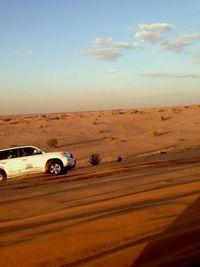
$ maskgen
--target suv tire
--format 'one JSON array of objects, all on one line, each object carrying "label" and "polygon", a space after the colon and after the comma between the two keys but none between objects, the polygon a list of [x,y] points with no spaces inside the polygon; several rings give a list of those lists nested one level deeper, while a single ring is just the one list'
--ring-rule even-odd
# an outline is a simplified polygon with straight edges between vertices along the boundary
[{"label": "suv tire", "polygon": [[61,161],[57,160],[51,160],[48,164],[48,168],[47,172],[52,175],[58,175],[62,173],[63,171],[63,165]]}]

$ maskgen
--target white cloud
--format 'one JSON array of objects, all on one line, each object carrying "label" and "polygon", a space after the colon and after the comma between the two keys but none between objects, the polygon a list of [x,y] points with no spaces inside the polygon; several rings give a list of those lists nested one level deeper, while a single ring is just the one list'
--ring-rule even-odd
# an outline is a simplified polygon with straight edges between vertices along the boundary
[{"label": "white cloud", "polygon": [[101,61],[114,61],[118,59],[118,58],[122,56],[122,51],[129,49],[137,49],[142,47],[140,44],[136,43],[130,44],[126,42],[117,42],[112,40],[112,38],[106,38],[108,39],[100,38],[96,38],[95,40],[90,42],[90,43],[92,46],[92,48],[85,50],[81,51],[81,54],[84,55],[94,57],[96,60]]},{"label": "white cloud", "polygon": [[117,73],[117,70],[115,69],[111,69],[107,71],[109,74],[113,74]]},{"label": "white cloud", "polygon": [[98,48],[94,49],[90,49],[82,51],[81,52],[82,55],[91,56],[89,57],[94,57],[96,60],[101,61],[114,61],[118,59],[121,55],[121,52],[119,50],[112,48]]},{"label": "white cloud", "polygon": [[197,63],[200,63],[200,53],[193,53],[192,56],[192,60]]},{"label": "white cloud", "polygon": [[141,45],[137,43],[131,44],[130,44],[126,42],[117,42],[112,40],[112,38],[106,38],[108,39],[100,38],[96,38],[95,41],[92,41],[91,44],[95,46],[106,46],[113,47],[121,49],[134,49],[141,48]]},{"label": "white cloud", "polygon": [[154,73],[148,73],[140,74],[139,76],[150,78],[195,78],[200,79],[200,73],[168,73],[156,72]]},{"label": "white cloud", "polygon": [[170,31],[174,28],[169,24],[167,23],[155,23],[151,24],[139,24],[138,27],[141,31]]},{"label": "white cloud", "polygon": [[165,40],[161,45],[161,49],[171,51],[177,52],[177,53],[181,52],[187,47],[191,45],[192,45],[192,43],[196,41],[200,41],[200,34],[196,33],[192,33],[194,34],[188,34],[182,35],[176,38],[169,40]]},{"label": "white cloud", "polygon": [[173,28],[170,24],[166,23],[154,23],[152,24],[138,24],[137,28],[140,30],[135,34],[135,38],[141,40],[145,41],[154,42],[161,41],[161,40],[163,37],[164,36],[160,33],[163,32],[171,31]]},{"label": "white cloud", "polygon": [[31,56],[32,54],[32,50],[17,50],[16,53],[17,56]]},{"label": "white cloud", "polygon": [[[115,41],[111,38],[97,38],[90,42],[91,47],[87,50],[81,51],[81,54],[92,57],[99,61],[113,61],[119,59],[123,54],[127,50],[132,50],[142,48],[145,42],[158,43],[160,45],[156,47],[163,51],[170,51],[178,53],[184,51],[187,47],[191,46],[195,42],[200,42],[200,33],[192,33],[179,35],[174,37],[170,39],[165,36],[166,32],[172,31],[173,29],[172,25],[165,23],[160,23],[146,24],[142,23],[135,26],[129,26],[129,29],[139,29],[139,31],[135,33],[135,42],[132,43],[120,41]],[[193,55],[193,61],[200,62],[200,55]]]},{"label": "white cloud", "polygon": [[139,31],[141,32],[137,32],[135,35],[135,38],[138,39],[142,40],[147,41],[153,42],[160,41],[162,37],[160,33],[147,31]]}]

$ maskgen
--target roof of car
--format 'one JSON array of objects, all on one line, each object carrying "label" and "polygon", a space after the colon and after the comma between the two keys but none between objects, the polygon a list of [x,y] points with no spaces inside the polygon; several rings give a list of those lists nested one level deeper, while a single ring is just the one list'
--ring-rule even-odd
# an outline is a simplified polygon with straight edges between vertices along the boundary
[{"label": "roof of car", "polygon": [[31,145],[27,145],[25,146],[21,146],[11,147],[3,149],[0,149],[0,151],[5,151],[14,149],[25,148],[30,147],[38,149],[37,147]]}]

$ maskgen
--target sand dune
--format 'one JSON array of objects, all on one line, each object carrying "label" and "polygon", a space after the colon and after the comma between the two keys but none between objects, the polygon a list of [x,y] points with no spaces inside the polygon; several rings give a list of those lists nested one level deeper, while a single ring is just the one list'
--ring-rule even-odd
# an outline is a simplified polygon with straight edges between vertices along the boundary
[{"label": "sand dune", "polygon": [[33,144],[45,150],[51,149],[47,144],[48,139],[55,138],[59,141],[57,150],[69,150],[73,152],[81,166],[87,164],[89,155],[95,151],[99,151],[102,155],[103,162],[114,160],[120,155],[126,157],[133,156],[153,151],[158,151],[169,147],[178,149],[195,147],[200,144],[200,123],[199,119],[200,107],[196,106],[190,106],[173,108],[130,110],[122,110],[76,113],[70,113],[54,114],[0,117],[0,126],[1,130],[0,148],[16,145],[22,145]]},{"label": "sand dune", "polygon": [[[65,175],[58,176],[38,175],[31,177],[23,177],[12,179],[0,184],[0,266],[4,267],[39,266],[57,267],[88,266],[138,267],[143,266],[200,266],[200,217],[199,213],[200,195],[200,123],[200,106],[173,108],[136,110],[128,110],[25,116],[1,117],[0,125],[1,129],[0,147],[4,147],[13,145],[32,144],[47,150],[51,150],[46,143],[47,139],[54,137],[58,139],[58,146],[55,150],[66,149],[71,150],[78,160],[77,168]],[[102,158],[102,163],[98,166],[89,166],[88,157],[93,151],[100,151]],[[124,158],[120,163],[116,159],[120,154]]]}]

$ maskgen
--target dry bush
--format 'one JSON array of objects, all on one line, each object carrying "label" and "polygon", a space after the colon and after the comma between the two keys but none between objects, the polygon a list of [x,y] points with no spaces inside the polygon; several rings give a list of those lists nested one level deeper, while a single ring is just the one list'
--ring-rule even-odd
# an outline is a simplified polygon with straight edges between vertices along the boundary
[{"label": "dry bush", "polygon": [[96,152],[96,153],[91,154],[89,160],[89,162],[90,164],[95,166],[99,164],[101,160],[100,153]]},{"label": "dry bush", "polygon": [[53,147],[53,148],[57,147],[58,143],[57,139],[56,138],[52,138],[47,140],[47,144],[49,147]]},{"label": "dry bush", "polygon": [[5,122],[9,122],[13,120],[13,118],[9,117],[2,120]]},{"label": "dry bush", "polygon": [[54,116],[56,117],[50,117],[49,120],[59,120],[61,118],[58,116]]},{"label": "dry bush", "polygon": [[154,131],[153,134],[153,136],[159,136],[163,134],[158,132],[159,131]]},{"label": "dry bush", "polygon": [[120,162],[124,159],[123,158],[122,156],[118,156],[117,161]]},{"label": "dry bush", "polygon": [[167,117],[161,116],[161,120],[164,121],[171,119],[169,118],[171,117]]},{"label": "dry bush", "polygon": [[20,122],[16,121],[12,121],[8,124],[18,124]]}]

